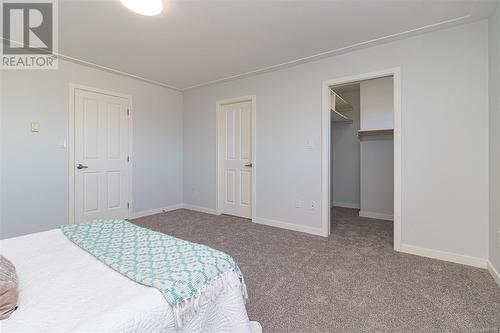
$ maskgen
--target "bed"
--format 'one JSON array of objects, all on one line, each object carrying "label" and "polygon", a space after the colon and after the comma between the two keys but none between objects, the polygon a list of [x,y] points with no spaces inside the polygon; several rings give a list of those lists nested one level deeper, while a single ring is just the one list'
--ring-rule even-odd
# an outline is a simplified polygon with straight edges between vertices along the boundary
[{"label": "bed", "polygon": [[252,332],[240,288],[232,287],[216,297],[206,297],[201,303],[197,312],[190,317],[180,328],[176,328],[173,310],[158,290],[135,282],[112,269],[69,240],[59,228],[48,231],[0,241],[0,253],[15,264],[19,280],[19,308],[6,320],[0,321],[0,330],[5,333],[12,332],[140,332],[146,333],[163,332]]}]

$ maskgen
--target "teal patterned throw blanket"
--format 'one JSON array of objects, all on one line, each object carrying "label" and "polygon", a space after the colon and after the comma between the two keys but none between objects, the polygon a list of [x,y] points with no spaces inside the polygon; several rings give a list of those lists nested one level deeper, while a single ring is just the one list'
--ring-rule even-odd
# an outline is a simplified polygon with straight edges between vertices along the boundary
[{"label": "teal patterned throw blanket", "polygon": [[95,220],[90,222],[61,226],[62,231],[67,238],[102,262],[123,275],[138,283],[158,289],[173,308],[177,326],[181,327],[187,315],[191,315],[197,311],[202,298],[207,297],[213,298],[229,287],[240,286],[245,301],[247,297],[243,276],[239,268],[233,258],[224,253],[206,246],[186,241],[141,227],[123,220]]}]

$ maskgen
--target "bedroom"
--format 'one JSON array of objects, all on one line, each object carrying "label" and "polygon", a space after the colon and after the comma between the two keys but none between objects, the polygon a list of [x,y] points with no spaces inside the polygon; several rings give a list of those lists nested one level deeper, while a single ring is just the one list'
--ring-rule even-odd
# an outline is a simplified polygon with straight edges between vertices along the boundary
[{"label": "bedroom", "polygon": [[[157,1],[164,9],[152,16],[132,12],[134,1],[44,1],[53,4],[53,46],[58,68],[1,68],[0,252],[15,265],[19,284],[17,310],[0,322],[3,331],[125,331],[123,325],[144,318],[158,327],[129,327],[128,331],[222,331],[209,323],[210,315],[222,317],[225,305],[239,308],[239,323],[249,329],[273,332],[374,331],[496,331],[500,326],[500,271],[499,165],[499,2],[474,0],[455,2],[228,1]],[[328,86],[394,74],[394,223],[356,218],[333,226],[330,214],[330,112],[325,90]],[[235,279],[230,282],[232,294],[221,292],[208,312],[200,311],[187,321],[176,320],[174,308],[158,290],[144,286],[103,264],[67,235],[90,219],[122,219],[156,233],[150,237],[174,237],[210,247],[232,257],[241,270],[248,293],[247,303]],[[115,170],[97,168],[91,155],[103,147],[119,153],[121,175],[103,186],[100,174]],[[75,283],[88,286],[88,296],[61,307]],[[118,105],[112,113],[120,122],[98,117],[103,106]],[[236,154],[245,152],[236,167],[230,166],[223,145]],[[229,140],[230,124],[244,122],[238,137],[247,141]],[[121,142],[101,141],[103,133],[120,133]],[[44,287],[58,292],[52,302],[43,291]],[[232,182],[237,176],[223,168],[234,168],[243,182]],[[54,269],[37,279],[45,264]],[[229,211],[226,204],[238,201],[237,210]],[[105,205],[120,209],[99,211]],[[117,190],[100,194],[104,187]]]}]

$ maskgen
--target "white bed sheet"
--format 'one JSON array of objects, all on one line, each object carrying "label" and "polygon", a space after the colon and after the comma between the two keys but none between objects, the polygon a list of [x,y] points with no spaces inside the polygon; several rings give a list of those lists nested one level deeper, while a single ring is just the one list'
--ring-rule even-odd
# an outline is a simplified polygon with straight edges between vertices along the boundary
[{"label": "white bed sheet", "polygon": [[[59,229],[48,231],[0,241],[0,253],[13,262],[18,274],[20,291],[18,304],[19,308],[6,320],[0,321],[0,331],[4,333],[13,332],[133,332],[142,333],[175,332],[174,319],[172,309],[158,290],[141,285],[123,276],[105,265],[67,239]],[[250,332],[250,325],[241,293],[239,288],[233,288],[210,303],[202,304],[199,312],[187,322],[178,332]]]}]

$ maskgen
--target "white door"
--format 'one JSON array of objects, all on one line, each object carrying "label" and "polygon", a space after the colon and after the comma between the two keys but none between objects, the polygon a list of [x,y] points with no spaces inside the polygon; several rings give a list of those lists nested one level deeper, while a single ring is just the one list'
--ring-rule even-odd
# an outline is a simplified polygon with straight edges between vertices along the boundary
[{"label": "white door", "polygon": [[128,218],[129,192],[129,152],[128,99],[84,90],[76,89],[75,94],[75,182],[75,223],[83,222],[94,219],[120,218],[124,219]]},{"label": "white door", "polygon": [[220,187],[220,197],[222,201],[221,209],[221,213],[248,218],[252,217],[252,147],[252,101],[223,105],[220,110],[221,121],[219,155],[222,157],[220,163],[219,176],[221,180]]}]

